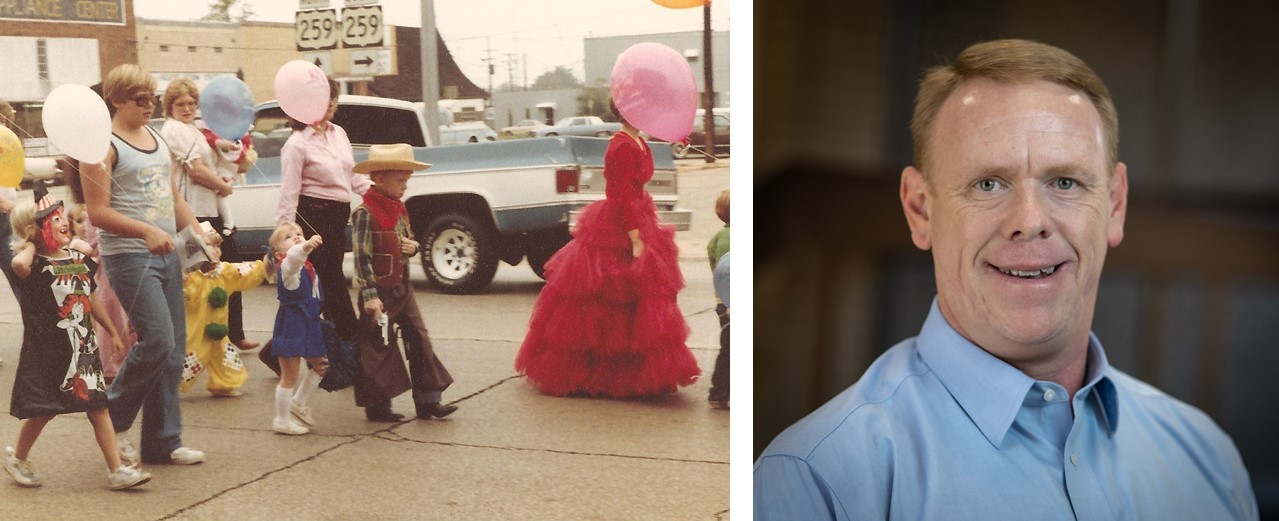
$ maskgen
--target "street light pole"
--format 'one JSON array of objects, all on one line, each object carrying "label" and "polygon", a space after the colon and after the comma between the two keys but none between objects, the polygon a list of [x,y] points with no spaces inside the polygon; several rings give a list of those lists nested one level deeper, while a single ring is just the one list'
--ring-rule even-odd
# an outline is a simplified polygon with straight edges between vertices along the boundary
[{"label": "street light pole", "polygon": [[424,110],[427,129],[430,136],[431,145],[439,145],[439,73],[437,35],[434,16],[433,0],[421,0],[421,15],[422,19],[420,32],[421,68]]},{"label": "street light pole", "polygon": [[704,133],[704,144],[706,152],[704,156],[707,163],[712,163],[716,162],[714,141],[715,137],[713,107],[714,109],[714,98],[712,54],[711,7],[711,2],[707,0],[704,5],[703,66],[704,72],[705,100],[703,105],[705,110],[703,123]]}]

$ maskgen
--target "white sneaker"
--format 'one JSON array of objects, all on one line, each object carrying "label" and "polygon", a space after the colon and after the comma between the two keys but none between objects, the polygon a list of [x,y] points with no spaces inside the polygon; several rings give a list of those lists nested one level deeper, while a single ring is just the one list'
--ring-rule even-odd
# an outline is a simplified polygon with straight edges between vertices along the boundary
[{"label": "white sneaker", "polygon": [[276,433],[288,435],[304,435],[310,432],[308,428],[289,418],[282,419],[278,418],[274,418],[272,422],[272,428]]},{"label": "white sneaker", "polygon": [[4,462],[5,469],[18,484],[23,487],[38,487],[42,485],[40,480],[36,473],[34,464],[27,460],[20,460],[14,456],[14,449],[11,447],[5,447],[6,456]]},{"label": "white sneaker", "polygon": [[204,462],[206,457],[204,452],[187,447],[179,447],[170,453],[170,463],[177,465],[192,465]]},{"label": "white sneaker", "polygon": [[290,411],[293,417],[307,426],[315,426],[315,421],[311,413],[311,407],[300,405],[290,400]]},{"label": "white sneaker", "polygon": [[119,455],[122,465],[134,467],[138,465],[140,461],[140,454],[127,437],[125,432],[117,432],[117,446],[119,450]]},{"label": "white sneaker", "polygon": [[120,465],[116,471],[108,474],[108,487],[112,490],[121,490],[141,485],[149,482],[152,476],[146,472],[130,466]]}]

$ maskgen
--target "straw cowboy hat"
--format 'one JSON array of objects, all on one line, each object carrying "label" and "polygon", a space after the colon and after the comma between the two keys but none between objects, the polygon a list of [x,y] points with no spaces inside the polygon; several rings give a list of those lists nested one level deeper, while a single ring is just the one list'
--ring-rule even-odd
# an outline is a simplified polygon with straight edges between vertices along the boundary
[{"label": "straw cowboy hat", "polygon": [[388,170],[406,170],[413,171],[424,170],[432,166],[427,163],[419,162],[414,160],[412,147],[407,144],[400,143],[396,144],[386,144],[372,145],[369,149],[368,159],[355,165],[352,170],[356,173],[367,174],[374,172]]}]

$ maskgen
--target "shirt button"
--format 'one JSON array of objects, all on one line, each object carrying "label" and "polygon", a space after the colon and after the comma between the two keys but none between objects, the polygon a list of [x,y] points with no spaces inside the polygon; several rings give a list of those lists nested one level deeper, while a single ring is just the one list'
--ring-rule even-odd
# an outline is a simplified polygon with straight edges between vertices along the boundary
[{"label": "shirt button", "polygon": [[1052,389],[1049,389],[1044,392],[1043,397],[1044,401],[1050,402],[1054,400],[1056,396],[1056,392]]},{"label": "shirt button", "polygon": [[1077,466],[1079,463],[1079,459],[1076,454],[1072,453],[1070,457],[1070,460],[1072,464]]}]

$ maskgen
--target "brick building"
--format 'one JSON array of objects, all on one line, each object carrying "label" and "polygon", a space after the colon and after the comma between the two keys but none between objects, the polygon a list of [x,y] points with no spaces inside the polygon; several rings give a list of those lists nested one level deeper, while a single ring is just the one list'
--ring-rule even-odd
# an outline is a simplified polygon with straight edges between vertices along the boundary
[{"label": "brick building", "polygon": [[46,146],[39,114],[43,101],[54,88],[69,83],[90,85],[98,82],[103,74],[119,64],[138,61],[137,44],[132,0],[48,0],[40,2],[0,2],[0,55],[5,57],[5,73],[0,76],[0,97],[13,103],[17,112],[15,119],[24,132],[28,156],[42,155]]}]

